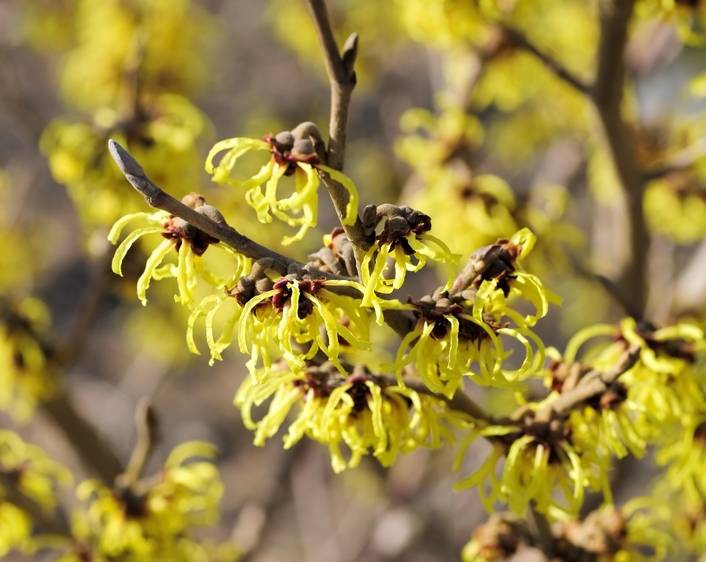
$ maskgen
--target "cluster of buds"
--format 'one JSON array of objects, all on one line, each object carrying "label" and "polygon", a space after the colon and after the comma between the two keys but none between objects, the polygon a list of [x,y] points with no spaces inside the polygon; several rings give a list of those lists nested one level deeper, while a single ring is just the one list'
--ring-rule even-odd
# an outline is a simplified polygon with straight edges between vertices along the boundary
[{"label": "cluster of buds", "polygon": [[306,264],[321,271],[333,273],[337,275],[346,275],[352,277],[356,277],[358,273],[355,258],[354,246],[346,234],[342,227],[336,227],[329,234],[324,237],[324,246],[316,252],[309,255],[309,260]]},{"label": "cluster of buds", "polygon": [[516,260],[522,252],[522,248],[517,243],[504,239],[478,249],[472,253],[463,269],[456,278],[450,289],[451,294],[459,294],[466,300],[473,300],[478,289],[483,281],[490,280],[497,280],[497,285],[507,297],[510,290],[510,283],[517,268]]},{"label": "cluster of buds", "polygon": [[[174,240],[176,249],[179,250],[183,241],[186,241],[190,246],[192,251],[195,255],[200,256],[207,250],[209,245],[218,243],[218,240],[195,227],[180,217],[170,215],[164,224],[164,231],[161,235],[165,238]],[[225,220],[223,216],[216,208],[211,205],[207,204],[204,197],[198,193],[192,192],[183,197],[181,201],[186,205],[215,222],[221,224],[225,224]]]},{"label": "cluster of buds", "polygon": [[402,246],[406,254],[410,255],[415,252],[406,242],[406,238],[412,233],[418,236],[431,231],[431,219],[428,215],[407,206],[399,206],[391,204],[383,204],[379,205],[367,205],[364,209],[361,218],[364,238],[370,246],[376,241],[382,244],[390,244],[393,250],[398,244]]},{"label": "cluster of buds", "polygon": [[[365,289],[363,305],[369,307],[376,293],[389,294],[403,286],[407,272],[416,272],[426,265],[427,260],[445,263],[455,263],[456,258],[442,241],[430,234],[431,220],[429,216],[409,207],[388,204],[366,206],[361,217],[363,238],[368,247],[362,261],[360,276]],[[394,275],[390,277],[386,273],[391,259],[394,266]]]},{"label": "cluster of buds", "polygon": [[291,175],[296,171],[298,161],[314,165],[326,162],[326,152],[323,138],[316,124],[312,122],[303,122],[290,131],[285,130],[273,135],[265,135],[264,140],[270,145],[270,149],[276,162],[281,165],[286,165],[287,169],[283,175]]}]

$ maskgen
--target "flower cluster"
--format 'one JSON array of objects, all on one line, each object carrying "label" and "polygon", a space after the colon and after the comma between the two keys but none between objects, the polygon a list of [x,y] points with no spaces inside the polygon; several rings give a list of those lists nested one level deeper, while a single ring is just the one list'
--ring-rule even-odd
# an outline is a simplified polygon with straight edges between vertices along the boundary
[{"label": "flower cluster", "polygon": [[[318,219],[318,190],[321,174],[325,174],[345,188],[348,194],[348,201],[342,221],[347,225],[353,224],[357,218],[358,196],[357,188],[347,176],[325,164],[326,160],[321,134],[315,124],[305,121],[290,131],[283,131],[274,135],[268,135],[262,140],[239,137],[223,140],[214,145],[206,160],[206,170],[217,183],[232,185],[245,191],[246,201],[256,210],[258,219],[264,223],[272,222],[273,216],[291,226],[298,226],[299,230],[292,236],[285,237],[282,243],[286,245],[303,238],[309,229],[316,226]],[[270,152],[269,160],[251,177],[245,180],[234,177],[234,169],[238,160],[249,152]],[[293,188],[290,194],[284,197],[279,191],[282,177],[293,176]],[[213,162],[220,155],[218,163]]]},{"label": "flower cluster", "polygon": [[[412,364],[426,386],[433,391],[452,397],[466,375],[484,384],[506,384],[518,381],[541,368],[544,357],[544,345],[530,328],[547,313],[551,296],[536,277],[518,269],[517,261],[529,253],[535,239],[528,230],[519,231],[511,240],[503,240],[476,251],[453,284],[417,301],[411,301],[417,321],[415,328],[404,337],[397,354],[395,369],[399,377],[407,365]],[[502,336],[520,342],[525,355],[516,370],[504,366],[509,355],[501,340]],[[522,315],[509,306],[508,301],[517,297],[524,298],[536,308],[534,314]]]},{"label": "flower cluster", "polygon": [[[403,286],[408,271],[416,272],[426,265],[427,260],[449,263],[455,262],[457,257],[452,254],[444,242],[430,234],[431,226],[430,217],[409,207],[400,207],[389,204],[367,206],[364,210],[362,218],[364,236],[369,246],[363,258],[361,265],[360,278],[365,288],[362,302],[363,306],[371,306],[376,294],[389,294]],[[390,258],[393,265],[394,276],[386,275]]]},{"label": "flower cluster", "polygon": [[[463,562],[499,562],[525,557],[540,560],[548,560],[545,550],[550,549],[553,555],[552,560],[562,561],[587,560],[598,562],[644,562],[664,559],[671,544],[668,536],[652,528],[642,514],[629,507],[619,510],[609,506],[592,512],[582,519],[564,521],[550,528],[550,537],[538,537],[525,521],[505,512],[491,516],[489,520],[475,529],[472,538],[463,549]],[[550,546],[541,542],[551,540]]]},{"label": "flower cluster", "polygon": [[[246,427],[255,431],[255,444],[260,445],[277,433],[292,409],[296,411],[284,439],[285,448],[291,447],[305,436],[326,445],[329,450],[334,471],[339,472],[348,467],[356,467],[365,455],[371,454],[384,466],[392,466],[399,455],[423,447],[437,448],[454,441],[454,429],[470,427],[474,422],[469,416],[453,410],[444,401],[425,392],[397,384],[392,380],[371,374],[360,368],[349,375],[341,374],[331,362],[319,366],[308,366],[301,369],[292,369],[283,364],[266,371],[262,371],[244,381],[236,396],[235,402],[241,409]],[[268,403],[266,414],[256,422],[253,418],[253,408]]]},{"label": "flower cluster", "polygon": [[32,523],[29,515],[18,506],[12,503],[12,498],[4,486],[11,486],[47,513],[51,513],[56,507],[56,488],[71,481],[70,474],[65,468],[48,458],[41,448],[27,443],[14,433],[8,430],[0,430],[0,522],[0,556],[4,556],[11,549],[27,550],[32,548],[32,542],[30,538]]},{"label": "flower cluster", "polygon": [[0,300],[0,409],[7,411],[20,420],[26,420],[33,412],[36,404],[51,397],[55,389],[54,381],[50,374],[53,368],[47,354],[47,348],[40,338],[48,323],[48,313],[42,302],[35,299],[27,298],[15,303]]},{"label": "flower cluster", "polygon": [[[200,281],[213,288],[221,288],[227,285],[229,281],[247,273],[250,267],[250,260],[222,245],[215,239],[181,219],[162,212],[151,213],[139,212],[126,215],[116,221],[110,231],[108,238],[113,244],[117,244],[125,227],[136,218],[147,224],[130,232],[117,247],[112,262],[113,272],[122,276],[122,265],[129,251],[138,240],[149,235],[159,235],[165,239],[150,252],[143,272],[137,280],[137,296],[144,305],[147,301],[147,291],[152,280],[160,280],[173,277],[177,281],[178,293],[174,299],[188,307],[194,303],[194,293]],[[198,212],[218,222],[223,222],[223,218],[215,208],[207,204],[202,196],[194,192],[185,196],[181,201]],[[226,267],[216,267],[212,264],[206,265],[204,255],[208,247],[215,244],[224,254],[228,262]],[[176,254],[176,263],[168,259],[170,255]],[[220,268],[228,272],[222,276],[217,273]]]},{"label": "flower cluster", "polygon": [[207,443],[190,442],[179,445],[171,452],[159,473],[127,486],[118,484],[112,489],[97,481],[90,480],[82,483],[77,490],[80,499],[87,503],[85,510],[78,512],[73,520],[73,532],[76,542],[61,559],[65,562],[81,560],[88,556],[96,560],[171,560],[180,561],[235,560],[236,552],[201,544],[193,539],[193,530],[213,523],[218,517],[218,506],[223,490],[216,468],[210,459],[216,454],[214,448]]}]

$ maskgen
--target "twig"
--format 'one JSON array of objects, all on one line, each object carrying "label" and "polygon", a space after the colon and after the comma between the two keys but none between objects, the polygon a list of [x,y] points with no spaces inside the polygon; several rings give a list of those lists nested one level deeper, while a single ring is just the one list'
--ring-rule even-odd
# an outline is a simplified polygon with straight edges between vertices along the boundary
[{"label": "twig", "polygon": [[0,299],[0,320],[20,327],[26,335],[35,341],[42,350],[47,360],[46,372],[48,377],[55,383],[57,388],[52,396],[46,401],[41,402],[41,407],[44,414],[50,418],[72,447],[84,466],[94,472],[107,483],[111,483],[121,470],[121,462],[94,426],[77,409],[66,387],[66,383],[60,375],[66,368],[68,363],[62,360],[61,352],[53,344],[22,317],[16,314],[8,304]]},{"label": "twig", "polygon": [[[163,210],[183,219],[198,229],[215,238],[242,254],[253,259],[270,258],[273,262],[273,268],[283,275],[290,273],[305,273],[313,277],[336,280],[351,280],[351,279],[313,268],[263,246],[243,235],[225,222],[216,222],[174,198],[151,181],[139,164],[126,150],[111,138],[108,142],[110,153],[130,184],[142,195],[150,206]],[[402,311],[396,310],[388,310],[383,313],[386,323],[400,335],[404,335],[414,328],[414,319]],[[350,287],[330,287],[331,291],[356,297],[361,296],[360,292]]]},{"label": "twig", "polygon": [[135,415],[136,437],[136,442],[125,470],[118,478],[118,482],[120,486],[130,487],[140,479],[144,468],[158,440],[158,421],[149,399],[145,398],[138,403]]},{"label": "twig", "polygon": [[111,484],[122,470],[122,464],[114,452],[97,430],[76,408],[71,397],[62,385],[55,396],[42,404],[42,410],[54,423],[68,441],[83,464],[91,469],[107,484]]},{"label": "twig", "polygon": [[[331,103],[329,129],[329,141],[327,151],[327,165],[341,171],[344,164],[348,115],[351,96],[356,83],[356,74],[354,68],[358,46],[358,36],[354,33],[349,35],[340,54],[333,32],[324,0],[307,0],[315,23],[316,29],[323,52],[330,85],[330,97]],[[322,180],[329,194],[341,222],[345,215],[349,196],[345,188],[322,173]],[[362,225],[358,217],[352,226],[343,225],[346,234],[353,244],[358,268],[362,263],[363,251],[367,245],[364,239]]]},{"label": "twig", "polygon": [[553,414],[564,415],[577,406],[606,391],[612,383],[636,364],[640,356],[640,347],[634,346],[626,351],[615,366],[610,371],[603,371],[595,369],[583,376],[575,388],[561,395],[555,400],[548,403],[538,411],[535,420],[549,420]]},{"label": "twig", "polygon": [[530,53],[536,57],[558,78],[579,92],[586,95],[590,94],[590,86],[566,67],[558,60],[551,55],[539,48],[524,35],[521,31],[507,25],[502,25],[501,29],[506,39],[514,46],[522,49]]},{"label": "twig", "polygon": [[626,74],[624,53],[628,37],[628,27],[633,11],[635,0],[616,0],[612,2],[601,2],[601,37],[598,52],[597,73],[592,95],[617,174],[622,184],[627,203],[630,237],[630,259],[622,275],[621,284],[624,294],[629,298],[631,310],[644,311],[647,295],[647,255],[650,237],[642,207],[645,184],[638,162],[634,139],[623,118],[621,110]]},{"label": "twig", "polygon": [[[303,271],[303,265],[298,262],[271,250],[249,239],[227,224],[215,221],[201,214],[168,194],[150,180],[142,168],[129,152],[111,138],[108,142],[108,147],[112,157],[128,181],[137,191],[143,195],[147,203],[152,207],[166,211],[185,220],[190,224],[209,235],[223,242],[240,253],[255,260],[263,258],[271,258],[276,264],[275,269],[279,268],[281,274],[285,274],[289,271]],[[330,274],[320,272],[320,277],[336,278]]]},{"label": "twig", "polygon": [[78,314],[66,337],[59,345],[55,353],[55,360],[64,367],[71,365],[79,358],[89,338],[90,333],[97,318],[109,287],[111,278],[109,266],[112,255],[107,247],[95,262],[92,282],[81,302]]},{"label": "twig", "polygon": [[[486,411],[461,389],[457,390],[452,399],[450,399],[443,395],[433,392],[420,381],[405,381],[406,385],[418,393],[430,396],[445,401],[449,408],[457,411],[464,412],[476,420],[491,424],[496,422],[491,415]],[[396,384],[396,378],[380,374],[379,378],[390,384]]]},{"label": "twig", "polygon": [[567,249],[566,252],[570,262],[578,274],[587,279],[599,283],[603,288],[623,309],[627,315],[636,318],[641,317],[642,311],[633,308],[633,304],[630,299],[625,293],[625,288],[607,277],[594,271],[583,263],[580,257],[576,255]]}]

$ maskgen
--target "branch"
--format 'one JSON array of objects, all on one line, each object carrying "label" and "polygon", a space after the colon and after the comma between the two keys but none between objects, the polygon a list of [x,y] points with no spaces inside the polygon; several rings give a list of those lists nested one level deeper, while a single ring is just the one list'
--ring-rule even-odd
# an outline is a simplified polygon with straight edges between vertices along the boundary
[{"label": "branch", "polygon": [[561,395],[555,400],[548,403],[538,411],[535,419],[547,421],[554,415],[564,415],[577,406],[603,393],[623,374],[636,364],[640,356],[640,347],[634,346],[625,351],[620,360],[610,371],[604,371],[593,369],[583,376],[575,388]]},{"label": "branch", "polygon": [[[496,422],[488,412],[487,412],[461,389],[457,390],[452,398],[450,399],[443,395],[435,393],[428,388],[420,381],[405,381],[406,385],[418,393],[430,396],[442,400],[447,403],[448,408],[465,413],[477,420],[491,424]],[[390,384],[396,384],[396,379],[392,377],[380,375],[378,377]]]},{"label": "branch", "polygon": [[139,402],[135,413],[136,442],[125,470],[118,478],[120,486],[130,487],[140,479],[144,468],[158,440],[158,421],[156,415],[149,399],[145,398]]},{"label": "branch", "polygon": [[56,391],[49,399],[40,403],[43,412],[54,424],[64,436],[68,444],[72,447],[82,464],[109,484],[120,472],[122,468],[121,462],[93,424],[84,417],[76,407],[60,374],[68,366],[69,358],[63,354],[63,349],[58,349],[23,318],[17,315],[8,304],[0,299],[0,320],[21,326],[26,335],[36,341],[47,359],[47,376],[56,382]]},{"label": "branch", "polygon": [[[218,222],[196,211],[168,194],[150,180],[140,165],[121,145],[111,139],[108,144],[111,155],[128,181],[145,199],[150,206],[163,210],[186,221],[193,226],[224,243],[239,253],[256,260],[269,257],[273,262],[273,268],[283,275],[290,273],[306,274],[313,277],[334,280],[353,280],[350,278],[344,277],[310,267],[295,260],[271,250],[244,236],[224,221]],[[413,329],[415,320],[400,310],[389,310],[384,312],[384,317],[387,324],[399,334],[403,336]],[[361,292],[349,287],[330,287],[330,291],[349,296],[362,297]]]},{"label": "branch", "polygon": [[566,253],[572,266],[579,275],[591,281],[599,283],[602,287],[624,311],[627,315],[637,319],[643,314],[641,310],[633,308],[633,304],[628,294],[625,293],[626,287],[621,286],[613,280],[601,274],[596,272],[590,267],[584,264],[581,258],[570,250],[565,248]]},{"label": "branch", "polygon": [[558,60],[549,54],[539,48],[532,42],[520,31],[512,27],[502,24],[501,29],[505,38],[514,46],[522,49],[530,53],[536,57],[558,78],[579,92],[586,95],[590,95],[590,86],[568,69]]},{"label": "branch", "polygon": [[639,166],[634,139],[621,111],[626,75],[624,53],[628,37],[628,27],[633,11],[635,0],[601,1],[601,37],[598,52],[597,73],[592,95],[618,177],[623,187],[627,203],[630,237],[630,260],[626,267],[621,280],[622,291],[629,299],[631,310],[644,311],[647,298],[647,257],[650,236],[642,208],[645,185],[644,178]]},{"label": "branch", "polygon": [[62,385],[57,394],[42,404],[43,411],[54,423],[62,433],[73,448],[83,465],[93,470],[109,486],[122,471],[122,463],[94,426],[78,411],[66,389]]},{"label": "branch", "polygon": [[[324,55],[326,68],[330,85],[330,104],[329,141],[327,151],[327,165],[341,171],[344,164],[348,115],[351,96],[356,83],[356,74],[354,68],[358,46],[358,35],[354,33],[349,36],[344,45],[342,53],[339,53],[324,0],[308,0],[309,6]],[[345,215],[349,195],[345,188],[322,173],[322,180],[334,205],[337,214],[348,237],[354,245],[355,256],[359,271],[363,256],[363,251],[367,246],[363,233],[362,225],[358,217],[352,226],[343,225],[342,220]]]}]

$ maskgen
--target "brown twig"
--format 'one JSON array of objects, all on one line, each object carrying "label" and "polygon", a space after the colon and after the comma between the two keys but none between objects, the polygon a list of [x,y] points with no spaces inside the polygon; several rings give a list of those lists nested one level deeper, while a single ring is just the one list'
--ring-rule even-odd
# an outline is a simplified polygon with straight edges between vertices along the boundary
[{"label": "brown twig", "polygon": [[158,421],[149,398],[144,398],[138,403],[135,414],[136,442],[128,462],[124,471],[118,478],[118,484],[122,486],[129,487],[136,483],[141,477],[145,466],[151,455],[158,440]]},{"label": "brown twig", "polygon": [[76,407],[66,387],[66,382],[61,375],[68,365],[60,350],[43,333],[39,333],[26,319],[16,313],[8,303],[0,300],[0,320],[17,326],[41,348],[47,361],[46,375],[56,386],[54,393],[48,400],[41,402],[42,411],[65,437],[68,444],[72,447],[82,464],[101,478],[107,483],[111,483],[121,470],[121,462],[92,423],[84,417]]},{"label": "brown twig", "polygon": [[573,389],[561,395],[555,400],[548,403],[536,413],[535,420],[548,420],[554,415],[565,415],[574,408],[605,392],[609,386],[636,364],[640,356],[640,347],[634,346],[626,350],[618,362],[612,369],[605,371],[594,369],[585,374]]},{"label": "brown twig", "polygon": [[549,70],[558,78],[582,94],[589,95],[591,89],[589,85],[567,68],[557,59],[548,53],[539,48],[532,42],[519,30],[507,25],[502,25],[501,29],[505,38],[509,43],[530,53],[539,59],[545,66]]},{"label": "brown twig", "polygon": [[599,45],[596,78],[591,94],[605,135],[605,139],[626,197],[630,236],[630,258],[622,276],[621,285],[632,310],[644,312],[647,296],[647,256],[650,237],[642,207],[645,187],[645,181],[639,165],[634,138],[623,117],[621,109],[626,79],[626,68],[624,60],[624,53],[628,37],[628,25],[633,13],[635,0],[601,1],[601,36]]},{"label": "brown twig", "polygon": [[42,410],[53,422],[70,444],[84,466],[92,470],[107,484],[111,484],[122,470],[122,463],[113,450],[98,431],[78,410],[62,383],[56,395],[42,404]]},{"label": "brown twig", "polygon": [[[272,268],[283,275],[290,273],[306,274],[316,278],[336,280],[351,280],[351,279],[313,268],[263,246],[243,235],[225,222],[218,222],[198,212],[174,198],[151,181],[137,161],[126,150],[111,138],[108,142],[110,153],[130,184],[142,195],[150,206],[163,210],[183,219],[200,230],[222,242],[242,254],[255,260],[266,258],[272,259]],[[385,322],[400,335],[404,335],[414,328],[414,318],[400,310],[386,310],[384,314]],[[330,291],[351,296],[361,296],[360,292],[350,287],[331,287]]]},{"label": "brown twig", "polygon": [[[445,401],[450,409],[466,413],[475,420],[490,424],[494,423],[496,420],[469,396],[461,389],[457,390],[453,397],[449,399],[443,395],[437,394],[430,390],[421,381],[405,381],[406,385],[418,393],[430,396]],[[393,377],[380,375],[380,378],[390,384],[396,384],[396,379]]]},{"label": "brown twig", "polygon": [[[343,170],[345,155],[347,123],[351,96],[356,83],[356,74],[354,68],[358,47],[358,36],[354,33],[349,36],[340,52],[337,46],[324,0],[307,0],[314,20],[316,29],[323,52],[330,85],[330,104],[329,141],[327,151],[327,165],[338,170]],[[322,179],[341,222],[346,213],[349,197],[345,188],[322,173]],[[358,217],[353,225],[343,225],[346,234],[353,244],[357,263],[360,269],[364,250],[367,246],[363,233],[361,221]]]}]

